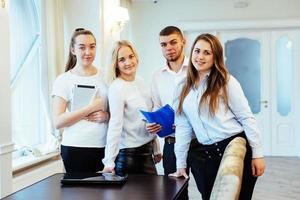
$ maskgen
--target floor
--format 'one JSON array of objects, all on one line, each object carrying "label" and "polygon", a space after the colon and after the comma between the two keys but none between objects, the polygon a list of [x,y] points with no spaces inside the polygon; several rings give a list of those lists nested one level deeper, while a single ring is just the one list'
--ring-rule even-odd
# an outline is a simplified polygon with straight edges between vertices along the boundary
[{"label": "floor", "polygon": [[[258,179],[254,192],[252,200],[300,200],[300,158],[292,157],[265,157],[266,165],[266,170],[264,175]],[[192,176],[189,183],[189,194],[190,200],[200,200],[201,196],[197,189],[196,185]]]}]

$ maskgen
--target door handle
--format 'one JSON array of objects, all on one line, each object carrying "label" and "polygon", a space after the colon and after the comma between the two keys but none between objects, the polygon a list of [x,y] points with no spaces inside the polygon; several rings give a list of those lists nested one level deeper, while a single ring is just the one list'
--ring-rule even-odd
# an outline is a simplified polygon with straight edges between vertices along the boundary
[{"label": "door handle", "polygon": [[267,103],[269,102],[266,100],[264,101],[260,101],[260,103],[268,104]]},{"label": "door handle", "polygon": [[268,101],[266,100],[262,101],[259,102],[262,104],[264,104],[264,107],[267,108],[268,106]]}]

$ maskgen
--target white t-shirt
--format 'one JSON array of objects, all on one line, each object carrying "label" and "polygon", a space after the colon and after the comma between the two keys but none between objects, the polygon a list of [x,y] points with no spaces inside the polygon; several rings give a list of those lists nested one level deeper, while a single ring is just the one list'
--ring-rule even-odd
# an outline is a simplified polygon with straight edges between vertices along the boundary
[{"label": "white t-shirt", "polygon": [[[81,120],[76,123],[66,128],[65,126],[62,139],[62,145],[66,146],[85,147],[104,147],[106,143],[107,123],[98,123],[92,122],[85,120]],[[57,96],[63,98],[67,103],[67,111],[65,112],[70,112],[70,108],[72,103],[73,91],[75,85],[90,85],[95,86],[98,90],[98,94],[103,102],[103,107],[106,112],[108,108],[108,101],[107,96],[108,90],[106,85],[103,81],[101,77],[99,71],[96,75],[90,76],[80,76],[73,74],[69,71],[58,76],[55,81],[53,87],[52,96]]]},{"label": "white t-shirt", "polygon": [[156,136],[153,134],[148,133],[145,127],[145,122],[140,111],[140,110],[151,111],[152,107],[152,103],[149,90],[146,89],[143,81],[139,78],[133,81],[126,81],[120,78],[116,78],[113,82],[109,88],[109,100],[111,117],[109,122],[109,126],[107,135],[107,143],[105,151],[105,158],[102,160],[106,167],[114,167],[114,161],[120,149],[138,147],[143,145],[154,139]]}]

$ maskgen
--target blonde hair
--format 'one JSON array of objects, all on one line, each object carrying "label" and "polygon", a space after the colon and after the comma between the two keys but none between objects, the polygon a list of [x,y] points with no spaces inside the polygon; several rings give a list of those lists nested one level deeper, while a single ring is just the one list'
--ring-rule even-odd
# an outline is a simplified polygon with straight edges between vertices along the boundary
[{"label": "blonde hair", "polygon": [[223,53],[223,49],[221,44],[219,40],[213,35],[206,33],[198,36],[195,40],[192,46],[190,54],[191,55],[189,60],[187,76],[186,82],[185,82],[179,98],[179,104],[177,112],[179,114],[181,114],[183,109],[183,103],[185,98],[188,94],[192,87],[194,87],[196,82],[199,81],[199,74],[195,67],[194,67],[191,59],[194,48],[196,44],[199,40],[203,40],[209,43],[212,49],[214,62],[211,71],[207,80],[207,85],[206,89],[203,94],[199,103],[199,110],[204,103],[208,104],[209,108],[209,113],[213,117],[218,109],[218,105],[221,97],[225,105],[226,109],[228,109],[228,96],[227,85],[229,77],[228,71],[224,63]]},{"label": "blonde hair", "polygon": [[115,43],[112,52],[111,63],[110,67],[107,71],[107,76],[106,81],[109,86],[112,82],[112,81],[116,79],[120,74],[118,67],[118,54],[121,47],[129,47],[132,51],[135,56],[136,60],[137,58],[137,63],[139,60],[138,55],[136,50],[133,45],[129,41],[125,40],[120,40],[116,42]]}]

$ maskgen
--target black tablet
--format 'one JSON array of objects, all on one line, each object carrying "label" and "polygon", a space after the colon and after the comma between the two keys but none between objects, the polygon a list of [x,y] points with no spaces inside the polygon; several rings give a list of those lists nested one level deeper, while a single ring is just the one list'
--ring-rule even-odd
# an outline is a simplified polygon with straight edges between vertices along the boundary
[{"label": "black tablet", "polygon": [[64,184],[124,184],[127,180],[127,176],[124,177],[116,175],[109,173],[66,173],[61,180],[61,183]]}]

